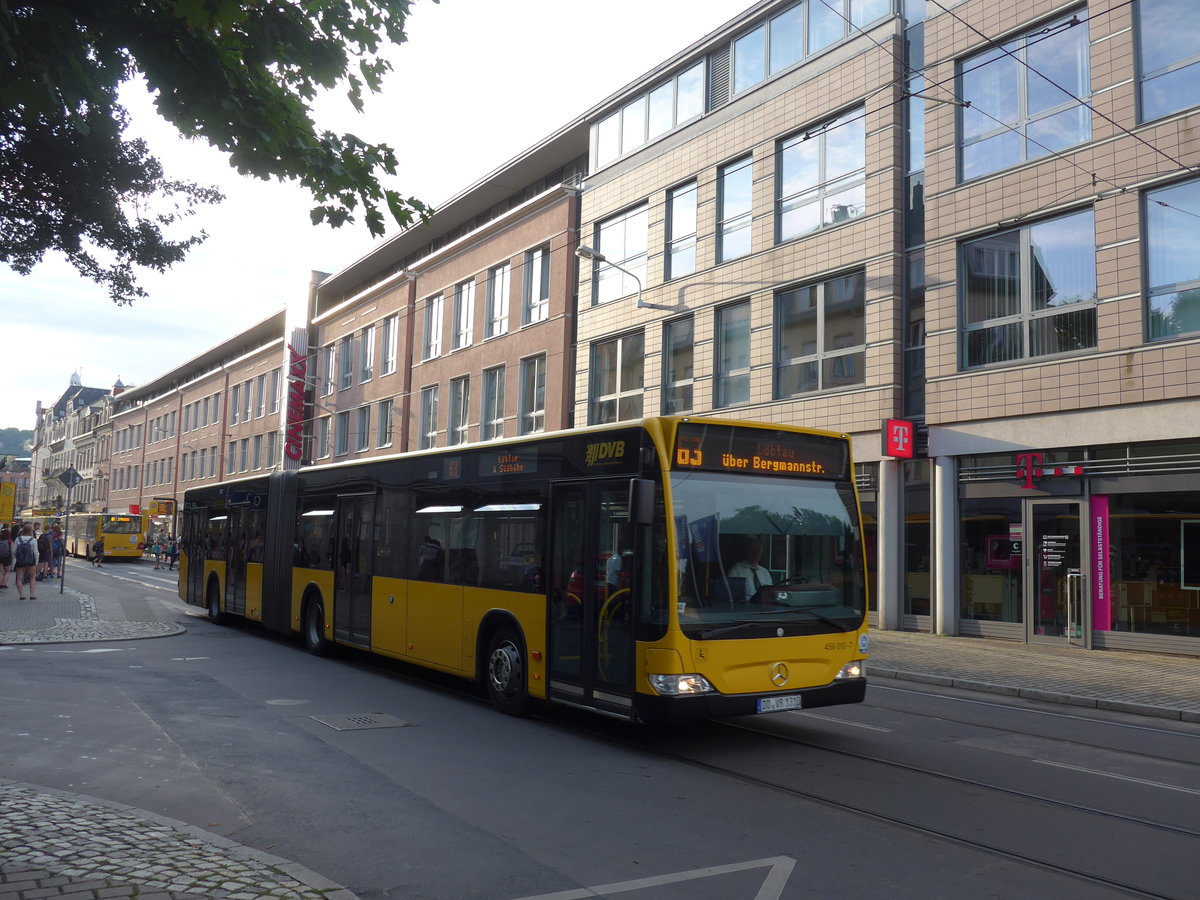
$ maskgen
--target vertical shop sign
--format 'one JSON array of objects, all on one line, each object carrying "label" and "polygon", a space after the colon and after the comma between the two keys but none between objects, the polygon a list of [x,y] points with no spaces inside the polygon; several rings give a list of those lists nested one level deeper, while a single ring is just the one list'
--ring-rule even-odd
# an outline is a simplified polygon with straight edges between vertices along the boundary
[{"label": "vertical shop sign", "polygon": [[1105,495],[1092,496],[1090,503],[1090,512],[1092,520],[1093,627],[1094,631],[1111,631],[1115,612],[1111,595],[1109,498]]}]

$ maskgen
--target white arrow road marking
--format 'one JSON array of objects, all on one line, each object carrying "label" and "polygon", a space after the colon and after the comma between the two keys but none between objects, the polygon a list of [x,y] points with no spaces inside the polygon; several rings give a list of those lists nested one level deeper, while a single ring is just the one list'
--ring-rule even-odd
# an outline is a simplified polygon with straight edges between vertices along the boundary
[{"label": "white arrow road marking", "polygon": [[586,900],[601,896],[610,896],[663,885],[725,875],[731,873],[769,867],[769,871],[754,900],[778,900],[796,863],[792,858],[781,856],[772,858],[699,869],[611,884],[527,897],[519,900]]}]

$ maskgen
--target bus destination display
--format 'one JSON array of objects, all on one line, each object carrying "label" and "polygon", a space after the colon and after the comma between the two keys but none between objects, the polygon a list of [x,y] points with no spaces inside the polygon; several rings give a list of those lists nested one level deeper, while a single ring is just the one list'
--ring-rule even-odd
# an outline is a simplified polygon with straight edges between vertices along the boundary
[{"label": "bus destination display", "polygon": [[805,477],[846,478],[848,462],[845,444],[839,440],[822,436],[781,432],[764,433],[761,429],[740,429],[736,427],[698,424],[682,424],[677,432],[673,468],[723,472],[737,472]]}]

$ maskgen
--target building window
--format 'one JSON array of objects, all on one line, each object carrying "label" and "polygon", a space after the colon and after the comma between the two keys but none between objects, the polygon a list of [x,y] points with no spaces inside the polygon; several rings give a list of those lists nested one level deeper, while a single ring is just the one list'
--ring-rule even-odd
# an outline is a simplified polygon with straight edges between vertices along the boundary
[{"label": "building window", "polygon": [[[642,204],[630,210],[612,217],[598,224],[595,230],[596,249],[607,258],[607,263],[593,263],[593,305],[635,293],[639,288],[638,279],[644,287],[646,280],[648,233],[648,204]],[[634,278],[614,266],[619,266],[634,274]]]},{"label": "building window", "polygon": [[373,377],[375,345],[375,334],[376,330],[374,324],[364,328],[361,334],[360,345],[360,366],[359,379],[360,383],[370,381]]},{"label": "building window", "polygon": [[1200,104],[1200,49],[1190,40],[1181,40],[1180,36],[1200,34],[1200,6],[1192,0],[1141,0],[1137,7],[1137,30],[1140,89],[1140,121],[1150,121]]},{"label": "building window", "polygon": [[622,420],[642,418],[644,377],[644,337],[641,331],[618,338],[593,344],[592,353],[589,424],[604,424]]},{"label": "building window", "polygon": [[331,416],[324,416],[317,420],[316,439],[316,458],[321,459],[330,457],[330,436]]},{"label": "building window", "polygon": [[321,371],[322,379],[321,396],[327,396],[333,392],[336,386],[336,349],[333,343],[321,349]]},{"label": "building window", "polygon": [[208,477],[212,478],[216,477],[216,471],[218,455],[217,450],[217,445],[214,445],[209,455],[209,460]]},{"label": "building window", "polygon": [[623,107],[607,116],[592,127],[592,138],[596,169],[663,135],[675,127],[698,117],[705,111],[705,62],[701,61],[646,93],[634,98]]},{"label": "building window", "polygon": [[211,424],[216,424],[220,422],[221,400],[221,392],[217,391],[213,396]]},{"label": "building window", "polygon": [[441,355],[442,339],[443,295],[439,294],[426,299],[424,306],[424,326],[422,346],[422,360],[429,360]]},{"label": "building window", "polygon": [[439,385],[432,385],[422,389],[420,404],[420,422],[419,449],[428,449],[436,446],[439,395]]},{"label": "building window", "polygon": [[264,416],[266,411],[266,375],[262,374],[257,376],[254,381],[254,387],[255,393],[254,398],[255,418],[260,418]]},{"label": "building window", "polygon": [[355,435],[354,448],[357,453],[369,449],[369,438],[371,411],[369,406],[364,405],[355,410]]},{"label": "building window", "polygon": [[776,295],[775,398],[786,398],[812,392],[865,383],[865,275],[862,271],[781,292]]},{"label": "building window", "polygon": [[752,157],[746,157],[720,169],[718,180],[718,235],[717,258],[718,264],[749,254],[752,246]]},{"label": "building window", "polygon": [[447,432],[447,445],[455,445],[467,443],[468,439],[469,385],[469,377],[465,376],[450,380],[450,401],[449,418]]},{"label": "building window", "polygon": [[[891,12],[891,0],[811,0],[805,3],[797,3],[734,41],[732,45],[732,85],[734,94],[744,91],[798,63],[807,54],[813,54],[840,40],[851,33]],[[807,35],[805,24],[806,7],[808,12]]]},{"label": "building window", "polygon": [[251,421],[252,404],[251,381],[249,378],[242,386],[243,398],[243,422],[247,422]]},{"label": "building window", "polygon": [[693,181],[667,192],[666,230],[667,250],[664,278],[668,280],[692,274],[696,271],[697,193],[697,183]]},{"label": "building window", "polygon": [[960,248],[961,334],[962,367],[967,368],[1091,348],[1096,346],[1096,277],[1094,219],[1092,209],[964,243]]},{"label": "building window", "polygon": [[391,397],[377,402],[377,423],[376,427],[377,437],[377,447],[386,447],[391,445],[393,440],[393,423],[392,419],[394,406],[394,401]]},{"label": "building window", "polygon": [[189,466],[187,477],[192,479],[203,478],[205,473],[207,458],[207,448],[202,448],[198,451],[192,451],[188,457]]},{"label": "building window", "polygon": [[490,338],[505,334],[508,330],[509,303],[511,266],[506,263],[490,270],[488,275],[487,292],[485,338]]},{"label": "building window", "polygon": [[[239,422],[240,410],[240,397],[241,385],[233,385],[230,390],[230,399],[231,403],[230,418],[230,425],[234,425]],[[118,446],[118,450],[123,449]]]},{"label": "building window", "polygon": [[525,271],[522,322],[525,325],[543,321],[548,318],[550,285],[550,246],[546,245],[529,251],[525,255]]},{"label": "building window", "polygon": [[518,434],[538,433],[545,431],[545,405],[546,357],[545,354],[522,360],[520,371],[520,402],[518,428]]},{"label": "building window", "polygon": [[750,302],[747,300],[716,310],[716,344],[717,363],[715,375],[715,405],[720,408],[750,402]]},{"label": "building window", "polygon": [[279,455],[279,432],[272,431],[267,434],[265,466],[269,468],[273,468],[280,462]]},{"label": "building window", "polygon": [[281,396],[282,368],[275,368],[270,374],[270,380],[268,412],[273,415],[279,411]]},{"label": "building window", "polygon": [[397,331],[398,319],[397,315],[391,315],[384,319],[382,328],[380,373],[381,377],[396,372],[397,347]]},{"label": "building window", "polygon": [[504,436],[504,407],[505,373],[504,366],[483,371],[483,390],[481,414],[481,440],[489,440]]},{"label": "building window", "polygon": [[249,462],[250,442],[250,438],[245,438],[240,441],[239,454],[239,471],[244,472],[249,471]]},{"label": "building window", "polygon": [[1200,233],[1192,210],[1200,210],[1200,179],[1146,193],[1145,232],[1148,283],[1147,334],[1150,340],[1200,332]]},{"label": "building window", "polygon": [[349,451],[350,411],[343,411],[336,414],[335,424],[335,454],[339,456],[347,454]]},{"label": "building window", "polygon": [[253,444],[253,448],[252,469],[257,470],[262,469],[263,455],[263,435],[254,435]]},{"label": "building window", "polygon": [[842,223],[862,214],[865,209],[865,128],[863,111],[861,107],[809,131],[787,138],[780,142],[778,151],[777,206],[778,241],[787,241],[826,227]]},{"label": "building window", "polygon": [[339,389],[346,389],[352,387],[354,370],[353,360],[354,352],[354,340],[353,335],[348,335],[341,338],[338,355],[340,363],[339,378]]},{"label": "building window", "polygon": [[960,98],[964,101],[959,117],[960,177],[964,181],[1045,156],[1090,140],[1090,110],[1082,103],[1089,98],[1089,41],[1086,21],[1067,28],[1068,18],[1049,23],[1032,32],[962,60],[959,65]]},{"label": "building window", "polygon": [[456,285],[455,291],[454,312],[454,332],[452,342],[452,349],[460,349],[471,345],[473,338],[473,314],[475,299],[475,283],[473,279]]},{"label": "building window", "polygon": [[662,409],[665,416],[692,411],[693,406],[694,342],[694,319],[690,316],[669,322],[664,326],[663,395]]}]

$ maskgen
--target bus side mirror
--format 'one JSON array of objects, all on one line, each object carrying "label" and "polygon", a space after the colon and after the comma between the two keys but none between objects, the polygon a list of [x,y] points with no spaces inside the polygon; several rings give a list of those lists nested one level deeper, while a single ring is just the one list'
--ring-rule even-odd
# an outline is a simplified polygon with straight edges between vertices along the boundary
[{"label": "bus side mirror", "polygon": [[650,479],[635,478],[630,481],[629,504],[629,520],[631,525],[638,526],[648,526],[653,524],[655,504],[655,482]]}]

